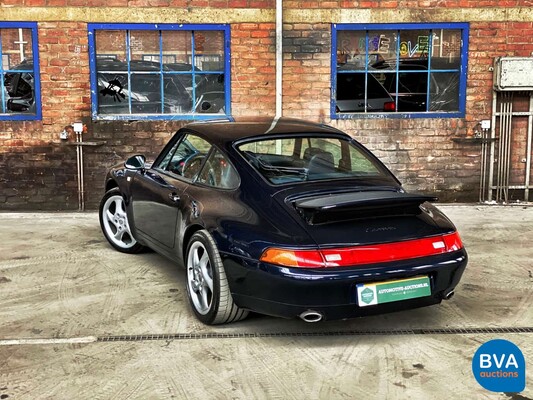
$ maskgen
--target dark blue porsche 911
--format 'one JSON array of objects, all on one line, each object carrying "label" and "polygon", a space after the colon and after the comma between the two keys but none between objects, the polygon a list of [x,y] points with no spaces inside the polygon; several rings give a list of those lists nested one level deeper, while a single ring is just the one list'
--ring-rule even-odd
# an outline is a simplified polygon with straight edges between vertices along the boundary
[{"label": "dark blue porsche 911", "polygon": [[108,172],[100,208],[100,223],[105,236],[114,248],[125,253],[136,253],[148,247],[186,267],[188,297],[196,317],[205,324],[219,324],[242,320],[251,311],[279,317],[299,317],[308,322],[348,318],[432,305],[452,296],[467,264],[467,255],[455,227],[431,202],[433,197],[405,192],[397,179],[375,156],[349,136],[331,127],[297,120],[281,119],[277,121],[192,123],[179,130],[150,166],[143,156],[135,156]]}]

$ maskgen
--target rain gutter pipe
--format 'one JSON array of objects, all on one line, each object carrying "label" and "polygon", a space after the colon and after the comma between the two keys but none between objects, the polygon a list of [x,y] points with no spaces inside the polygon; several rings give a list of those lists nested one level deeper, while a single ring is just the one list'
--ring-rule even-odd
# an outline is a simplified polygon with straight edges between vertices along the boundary
[{"label": "rain gutter pipe", "polygon": [[276,0],[276,105],[275,120],[276,120],[282,117],[282,79],[283,57],[283,47],[282,43],[283,37],[282,33],[283,29],[283,13],[282,0]]}]

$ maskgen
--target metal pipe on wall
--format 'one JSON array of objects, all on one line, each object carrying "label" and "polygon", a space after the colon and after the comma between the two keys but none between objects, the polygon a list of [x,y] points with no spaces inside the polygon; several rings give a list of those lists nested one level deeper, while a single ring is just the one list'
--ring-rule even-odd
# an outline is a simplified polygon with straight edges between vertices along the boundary
[{"label": "metal pipe on wall", "polygon": [[78,190],[78,209],[81,211],[85,211],[84,186],[84,169],[82,137],[82,132],[75,132],[76,136],[76,150],[77,154]]},{"label": "metal pipe on wall", "polygon": [[531,173],[531,161],[532,151],[533,129],[533,92],[530,92],[529,106],[528,125],[527,138],[527,142],[525,174],[525,183],[524,200],[529,202],[529,196]]},{"label": "metal pipe on wall", "polygon": [[487,196],[485,200],[489,201],[489,202],[493,200],[492,196],[493,196],[494,169],[495,159],[495,153],[496,131],[496,113],[497,101],[498,97],[497,92],[493,90],[492,109],[492,113],[490,133],[490,140],[488,168],[488,183],[486,184],[487,188]]},{"label": "metal pipe on wall", "polygon": [[283,65],[283,11],[282,0],[276,0],[276,109],[275,118],[278,119],[282,117],[283,110],[282,107],[282,97],[283,91],[282,87]]},{"label": "metal pipe on wall", "polygon": [[496,182],[496,202],[509,202],[509,187],[511,160],[512,125],[513,101],[513,92],[504,92],[501,96],[500,104],[499,123],[499,139]]}]

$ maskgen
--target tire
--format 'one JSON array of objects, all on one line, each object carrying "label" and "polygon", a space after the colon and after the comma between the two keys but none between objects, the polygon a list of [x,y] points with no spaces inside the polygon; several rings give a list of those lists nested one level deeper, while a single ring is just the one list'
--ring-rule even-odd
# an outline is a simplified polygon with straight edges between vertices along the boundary
[{"label": "tire", "polygon": [[188,244],[186,261],[187,277],[187,292],[189,301],[196,316],[202,323],[209,325],[221,324],[239,321],[248,316],[248,311],[242,309],[235,305],[229,287],[223,264],[214,240],[206,230],[200,230],[193,235]]},{"label": "tire", "polygon": [[145,247],[138,243],[131,232],[125,208],[124,198],[118,188],[114,188],[105,193],[100,203],[99,210],[99,219],[101,228],[106,238],[113,248],[121,252],[131,254],[139,253]]}]

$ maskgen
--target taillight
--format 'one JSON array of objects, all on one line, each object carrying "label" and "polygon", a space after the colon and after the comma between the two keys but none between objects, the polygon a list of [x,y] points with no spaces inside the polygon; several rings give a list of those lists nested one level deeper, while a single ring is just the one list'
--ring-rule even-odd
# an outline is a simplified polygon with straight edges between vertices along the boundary
[{"label": "taillight", "polygon": [[390,111],[394,112],[396,110],[395,106],[395,102],[391,101],[392,102],[385,102],[384,105],[384,111]]},{"label": "taillight", "polygon": [[321,253],[317,250],[295,250],[275,248],[270,248],[265,250],[260,259],[260,261],[273,264],[292,267],[311,268],[321,268],[325,266]]},{"label": "taillight", "polygon": [[425,257],[457,251],[463,247],[461,240],[457,232],[451,234],[434,237],[399,242],[370,245],[353,246],[349,247],[318,250],[299,250],[275,248],[269,248],[260,256],[260,261],[273,264],[291,267],[310,268],[345,267],[397,261]]},{"label": "taillight", "polygon": [[447,252],[450,252],[459,250],[464,247],[463,246],[461,239],[458,233],[456,231],[452,234],[442,236],[446,245]]}]

